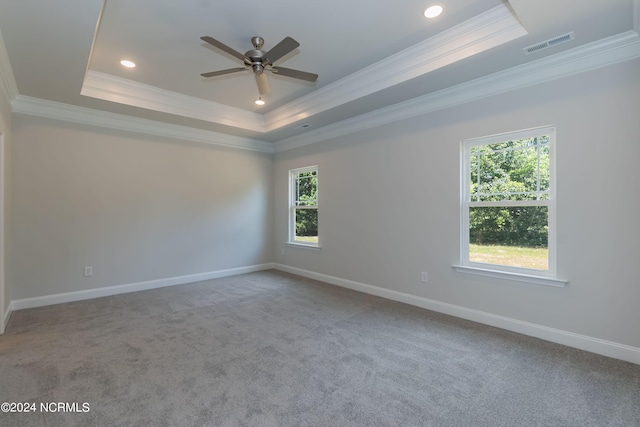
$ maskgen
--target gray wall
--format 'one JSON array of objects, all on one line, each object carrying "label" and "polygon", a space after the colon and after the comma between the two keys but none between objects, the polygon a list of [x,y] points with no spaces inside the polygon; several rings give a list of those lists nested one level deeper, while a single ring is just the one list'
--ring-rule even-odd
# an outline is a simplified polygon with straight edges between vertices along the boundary
[{"label": "gray wall", "polygon": [[[640,348],[640,280],[637,275],[640,235],[639,215],[640,151],[640,61],[636,60],[399,122],[278,154],[275,158],[275,256],[278,263],[554,328],[634,346]],[[565,289],[478,277],[454,272],[451,266],[459,262],[460,140],[545,125],[557,125],[557,188],[558,274],[571,282]],[[290,168],[319,165],[319,212],[321,251],[316,251],[287,247],[287,173]],[[420,271],[428,271],[430,283],[420,283]]]},{"label": "gray wall", "polygon": [[[0,281],[4,280],[4,291],[0,288],[0,292],[5,292],[2,299],[4,306],[3,313],[7,313],[7,310],[11,301],[11,290],[10,261],[11,245],[10,247],[11,223],[10,206],[11,198],[11,145],[12,138],[11,121],[12,117],[11,112],[11,107],[6,97],[1,95],[4,91],[4,88],[0,87],[0,135],[2,135],[4,140],[4,163],[2,172],[4,175],[4,228],[3,232],[4,236],[4,251],[0,255],[3,259],[4,263],[4,271],[0,273],[5,277],[0,277]],[[4,323],[4,319],[0,318],[0,323]]]},{"label": "gray wall", "polygon": [[[17,114],[13,118],[13,196],[11,209],[13,214],[12,257],[12,299],[19,299],[250,266],[272,261],[272,170],[272,155],[113,131]],[[83,277],[83,266],[93,266],[94,276],[87,278]]]}]

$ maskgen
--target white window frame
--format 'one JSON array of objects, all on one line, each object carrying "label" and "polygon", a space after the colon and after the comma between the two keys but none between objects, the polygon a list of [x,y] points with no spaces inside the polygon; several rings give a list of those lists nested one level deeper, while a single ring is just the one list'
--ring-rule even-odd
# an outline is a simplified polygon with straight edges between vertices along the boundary
[{"label": "white window frame", "polygon": [[[318,229],[318,243],[298,240],[296,240],[296,209],[313,209],[318,210],[319,202],[319,190],[320,184],[318,166],[316,165],[289,170],[289,209],[288,232],[288,239],[287,244],[293,246],[299,246],[320,249],[320,234]],[[307,173],[310,172],[316,172],[317,188],[317,196],[315,205],[297,206],[296,192],[297,176],[301,173]]]},{"label": "white window frame", "polygon": [[[557,267],[556,262],[556,184],[555,161],[556,130],[554,125],[476,138],[461,140],[461,204],[460,265],[453,266],[458,272],[474,274],[496,278],[560,287],[564,287],[568,281],[556,278]],[[469,213],[471,207],[488,206],[548,206],[548,270],[539,270],[470,261],[469,256]],[[549,136],[549,186],[547,199],[516,201],[484,202],[471,200],[471,184],[469,179],[471,160],[471,148],[479,146],[514,140],[530,138],[541,136]]]}]

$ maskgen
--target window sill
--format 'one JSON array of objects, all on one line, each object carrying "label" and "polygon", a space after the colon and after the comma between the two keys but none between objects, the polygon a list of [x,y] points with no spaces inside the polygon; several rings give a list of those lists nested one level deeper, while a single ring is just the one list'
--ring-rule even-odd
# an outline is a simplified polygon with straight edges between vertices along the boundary
[{"label": "window sill", "polygon": [[321,250],[321,246],[313,244],[307,244],[299,242],[285,242],[286,245],[290,247],[302,248],[314,250]]},{"label": "window sill", "polygon": [[542,276],[496,270],[474,267],[457,265],[453,265],[453,267],[457,272],[501,279],[510,280],[548,286],[559,287],[565,287],[569,281],[550,277]]}]

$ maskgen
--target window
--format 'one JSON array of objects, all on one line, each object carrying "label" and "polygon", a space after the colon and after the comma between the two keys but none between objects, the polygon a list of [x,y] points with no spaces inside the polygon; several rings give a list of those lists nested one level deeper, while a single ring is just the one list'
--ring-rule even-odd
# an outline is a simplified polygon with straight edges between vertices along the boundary
[{"label": "window", "polygon": [[462,141],[462,234],[461,251],[462,267],[517,274],[521,276],[555,276],[555,208],[553,155],[556,129],[548,127]]},{"label": "window", "polygon": [[312,166],[290,170],[290,192],[289,233],[289,242],[299,244],[311,246],[319,246],[318,235],[318,166]]}]

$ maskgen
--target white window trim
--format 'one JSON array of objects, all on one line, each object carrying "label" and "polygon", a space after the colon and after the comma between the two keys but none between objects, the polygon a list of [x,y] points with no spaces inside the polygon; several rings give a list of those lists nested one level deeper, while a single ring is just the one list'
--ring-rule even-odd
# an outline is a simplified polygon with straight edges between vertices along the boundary
[{"label": "white window trim", "polygon": [[[456,272],[481,276],[514,281],[548,286],[557,287],[565,287],[568,282],[567,280],[534,274],[519,273],[493,269],[459,265],[453,265],[453,267]],[[493,266],[493,264],[481,264],[488,266]],[[529,270],[533,272],[538,270]]]},{"label": "white window trim", "polygon": [[[451,266],[458,272],[502,279],[559,287],[565,287],[568,281],[556,277],[557,268],[556,257],[556,214],[555,191],[556,185],[555,154],[556,134],[555,125],[542,127],[463,140],[461,142],[461,200],[460,265]],[[502,205],[514,204],[519,206],[528,204],[548,206],[548,270],[538,270],[484,263],[473,262],[469,260],[469,217],[470,187],[468,178],[470,174],[468,158],[470,147],[512,140],[549,135],[549,151],[550,155],[549,174],[549,200],[531,202],[527,201],[507,202],[475,202],[474,206],[480,204],[490,206],[495,204]]]},{"label": "white window trim", "polygon": [[320,250],[323,248],[318,244],[301,242],[299,241],[288,241],[284,243],[287,246],[297,248],[295,247],[302,248],[312,250]]},{"label": "white window trim", "polygon": [[320,191],[319,190],[320,185],[319,176],[319,167],[316,165],[289,170],[289,202],[288,225],[288,241],[284,243],[288,246],[295,247],[299,247],[311,249],[321,249],[319,231],[318,234],[318,243],[300,241],[295,239],[295,214],[296,208],[303,208],[305,207],[296,206],[295,191],[296,179],[297,174],[308,172],[316,172],[317,180],[317,191],[318,195],[316,201],[316,205],[310,208],[315,209],[319,208]]}]

